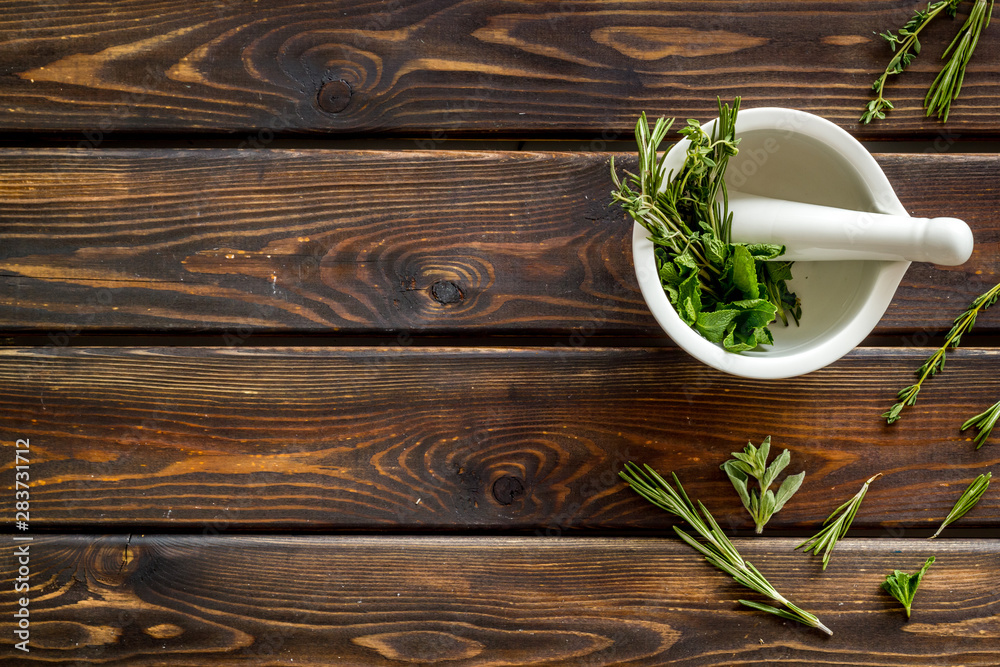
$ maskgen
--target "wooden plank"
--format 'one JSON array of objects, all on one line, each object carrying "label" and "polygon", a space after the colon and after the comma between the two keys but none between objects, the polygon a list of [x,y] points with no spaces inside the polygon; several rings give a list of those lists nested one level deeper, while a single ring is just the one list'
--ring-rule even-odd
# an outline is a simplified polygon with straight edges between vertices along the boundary
[{"label": "wooden plank", "polygon": [[[958,25],[944,20],[921,34],[925,50],[888,92],[897,107],[888,122],[860,129],[857,121],[872,92],[868,89],[892,54],[876,32],[902,27],[919,3],[889,2],[701,2],[549,2],[515,3],[480,0],[371,3],[348,0],[302,3],[262,0],[252,3],[167,0],[152,5],[141,0],[10,2],[0,4],[0,67],[4,73],[2,129],[77,131],[80,144],[98,144],[115,132],[201,130],[246,133],[246,141],[268,141],[275,131],[350,134],[421,134],[435,140],[463,133],[551,135],[573,133],[614,138],[629,133],[640,111],[684,118],[711,115],[716,96],[745,95],[748,106],[786,106],[815,112],[867,137],[937,137],[943,126],[923,117],[922,100],[940,64],[938,59]],[[988,29],[983,35],[948,124],[948,132],[970,137],[998,136],[998,38]]]},{"label": "wooden plank", "polygon": [[[807,470],[804,486],[768,527],[807,535],[874,472],[885,473],[872,487],[854,526],[893,535],[927,535],[940,523],[967,484],[979,473],[997,469],[1000,446],[976,448],[958,425],[997,400],[1000,350],[959,349],[900,422],[888,428],[880,416],[925,357],[926,349],[860,349],[827,369],[781,382],[749,381],[727,376],[701,365],[675,349],[580,349],[564,348],[469,349],[451,348],[74,348],[0,349],[0,431],[6,439],[29,438],[32,524],[50,530],[186,530],[210,534],[225,530],[516,530],[548,535],[585,530],[664,530],[673,519],[628,491],[616,475],[626,459],[647,463],[664,472],[676,471],[693,497],[702,499],[726,528],[745,529],[753,525],[719,466],[732,453],[771,434],[775,448],[791,450],[791,473]],[[1000,527],[1000,495],[989,493],[955,528]]]},{"label": "wooden plank", "polygon": [[[825,573],[788,539],[737,539],[737,546],[785,596],[817,615],[835,633],[831,636],[737,605],[738,597],[759,598],[714,569],[678,539],[595,539],[374,537],[37,536],[30,545],[30,653],[16,651],[12,632],[2,634],[6,664],[79,660],[98,665],[122,660],[141,665],[319,664],[378,665],[446,662],[457,665],[659,665],[780,664],[801,665],[995,665],[1000,601],[995,584],[1000,572],[994,541],[844,540]],[[938,558],[922,582],[908,622],[899,604],[879,588],[893,568],[914,572],[931,553]],[[14,545],[7,539],[0,544],[1,571],[9,581],[17,570]],[[9,619],[18,598],[8,585],[0,594],[0,604]]]},{"label": "wooden plank", "polygon": [[[0,294],[0,331],[39,331],[58,343],[85,332],[202,332],[240,343],[254,333],[457,334],[541,334],[565,337],[624,335],[666,340],[640,296],[631,263],[631,224],[610,202],[609,154],[594,153],[139,150],[92,151],[11,149],[0,152],[0,276],[6,287]],[[973,298],[1000,279],[1000,232],[993,186],[1000,176],[1000,158],[995,155],[882,155],[878,159],[913,215],[962,217],[974,228],[978,246],[972,259],[960,268],[913,265],[877,332],[900,337],[903,344],[926,344],[929,335],[941,334]],[[979,332],[1000,332],[1000,308],[979,318]],[[632,156],[616,155],[619,165],[634,169]]]}]

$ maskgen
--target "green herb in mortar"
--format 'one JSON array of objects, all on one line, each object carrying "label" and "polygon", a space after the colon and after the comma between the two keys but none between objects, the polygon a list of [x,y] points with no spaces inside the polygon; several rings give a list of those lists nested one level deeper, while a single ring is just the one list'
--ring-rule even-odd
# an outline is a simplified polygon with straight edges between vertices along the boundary
[{"label": "green herb in mortar", "polygon": [[657,157],[657,150],[673,123],[659,118],[651,131],[645,113],[639,118],[635,130],[638,147],[639,173],[620,179],[611,160],[611,175],[616,188],[611,197],[636,221],[650,233],[661,284],[680,318],[706,338],[732,352],[743,352],[774,341],[767,327],[779,317],[786,326],[789,315],[797,322],[802,313],[798,298],[787,289],[785,281],[791,278],[791,262],[772,261],[784,252],[784,245],[731,243],[731,218],[724,176],[730,158],[738,153],[739,140],[734,133],[740,100],[737,96],[732,107],[719,101],[719,119],[709,135],[695,119],[679,132],[690,141],[684,163],[677,172],[664,173],[663,157]]}]

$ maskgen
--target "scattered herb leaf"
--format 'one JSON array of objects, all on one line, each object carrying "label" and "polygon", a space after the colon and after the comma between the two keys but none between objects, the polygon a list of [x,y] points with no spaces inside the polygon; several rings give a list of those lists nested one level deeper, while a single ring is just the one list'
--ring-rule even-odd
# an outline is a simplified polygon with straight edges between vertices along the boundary
[{"label": "scattered herb leaf", "polygon": [[983,412],[967,420],[961,427],[961,431],[964,431],[971,427],[976,427],[979,432],[974,440],[977,450],[983,445],[990,436],[993,428],[1000,417],[1000,401],[999,401]]},{"label": "scattered herb leaf", "polygon": [[881,587],[904,605],[907,618],[910,618],[912,601],[925,573],[935,561],[935,556],[930,556],[918,572],[912,575],[898,570],[887,576]]},{"label": "scattered herb leaf", "polygon": [[897,395],[898,401],[886,412],[882,415],[890,425],[899,419],[904,408],[915,404],[923,382],[944,369],[947,351],[958,347],[964,334],[972,330],[979,312],[987,309],[1000,298],[1000,282],[985,293],[976,297],[968,309],[955,319],[945,341],[924,363],[917,371],[917,382],[900,390]]},{"label": "scattered herb leaf", "polygon": [[[770,447],[770,436],[766,436],[759,448],[748,442],[743,452],[732,452],[734,458],[723,463],[721,467],[726,473],[738,493],[743,504],[755,522],[755,532],[759,535],[773,514],[777,513],[800,487],[805,475],[804,471],[796,475],[789,475],[783,480],[776,493],[769,488],[779,473],[790,463],[790,453],[785,449],[770,465],[766,465]],[[748,488],[748,477],[753,477],[758,481],[759,491]]]},{"label": "scattered herb leaf", "polygon": [[630,461],[619,474],[635,492],[656,506],[685,520],[705,542],[700,542],[674,525],[674,530],[687,544],[702,554],[712,565],[728,574],[738,583],[779,603],[783,609],[747,600],[738,600],[745,606],[819,629],[829,635],[833,634],[816,616],[800,608],[782,596],[749,561],[744,560],[708,510],[700,501],[695,505],[689,498],[676,475],[672,473],[675,489],[653,469],[647,465],[642,468]]},{"label": "scattered herb leaf", "polygon": [[823,570],[826,569],[833,551],[837,543],[847,532],[867,492],[869,485],[883,474],[878,473],[866,481],[858,493],[831,513],[829,517],[824,521],[822,531],[798,545],[796,549],[805,546],[804,552],[812,550],[815,555],[823,550]]},{"label": "scattered herb leaf", "polygon": [[779,318],[787,325],[789,314],[797,323],[802,310],[797,296],[788,290],[785,281],[791,277],[790,262],[777,262],[773,269],[770,262],[785,251],[782,245],[730,243],[732,219],[724,177],[729,159],[738,153],[739,140],[734,134],[740,100],[738,96],[731,107],[719,101],[719,118],[710,136],[695,119],[679,132],[690,141],[683,166],[676,172],[665,173],[663,157],[657,158],[657,150],[674,121],[658,119],[651,131],[644,112],[635,126],[640,172],[619,178],[612,159],[613,200],[649,232],[661,285],[680,318],[710,341],[736,353],[774,342],[767,325]]},{"label": "scattered herb leaf", "polygon": [[991,473],[985,473],[978,476],[964,491],[940,526],[930,539],[937,537],[942,531],[947,526],[963,516],[976,505],[989,486],[991,478]]}]

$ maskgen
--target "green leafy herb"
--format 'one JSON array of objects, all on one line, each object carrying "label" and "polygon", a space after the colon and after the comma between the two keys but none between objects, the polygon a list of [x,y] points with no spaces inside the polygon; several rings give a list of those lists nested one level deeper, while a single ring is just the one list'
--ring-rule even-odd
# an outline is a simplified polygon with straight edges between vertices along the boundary
[{"label": "green leafy herb", "polygon": [[951,102],[958,98],[964,78],[965,70],[975,50],[981,33],[989,23],[993,8],[993,0],[989,0],[987,9],[987,0],[976,0],[968,18],[941,58],[946,58],[950,52],[951,57],[932,83],[924,101],[927,116],[934,114],[945,123],[949,114]]},{"label": "green leafy herb", "polygon": [[829,635],[833,634],[815,615],[803,610],[782,596],[749,561],[744,560],[707,509],[700,501],[695,505],[688,497],[676,475],[672,474],[676,490],[647,464],[643,469],[629,461],[620,474],[637,493],[656,506],[685,520],[705,542],[700,542],[675,526],[674,530],[685,542],[704,556],[708,562],[729,575],[738,583],[779,603],[783,609],[747,600],[738,600],[741,604],[757,610],[766,612],[819,629]]},{"label": "green leafy herb", "polygon": [[[922,385],[927,378],[933,376],[944,369],[947,351],[959,346],[963,335],[971,331],[975,324],[978,313],[990,307],[1000,298],[1000,283],[975,299],[967,310],[955,319],[943,345],[932,354],[917,371],[917,382],[900,390],[897,395],[898,402],[882,415],[890,425],[899,419],[904,408],[914,405]],[[965,423],[970,426],[979,424],[970,422],[977,420],[980,415]]]},{"label": "green leafy herb", "polygon": [[947,526],[963,516],[976,505],[989,486],[991,478],[991,473],[985,473],[978,476],[964,491],[936,532],[930,537],[932,539],[938,536],[942,531]]},{"label": "green leafy herb", "polygon": [[895,569],[892,574],[887,576],[881,587],[903,604],[908,619],[910,617],[912,601],[924,575],[928,569],[935,561],[935,556],[930,556],[918,572],[912,575]]},{"label": "green leafy herb", "polygon": [[[966,68],[974,52],[981,34],[989,23],[993,8],[993,0],[976,0],[965,23],[944,53],[942,59],[950,57],[931,85],[924,99],[924,106],[927,116],[934,114],[944,122],[948,119],[951,102],[959,97]],[[867,124],[876,119],[884,119],[886,111],[895,107],[884,95],[884,88],[888,78],[902,73],[921,51],[919,36],[931,21],[943,14],[955,18],[960,0],[941,0],[934,2],[929,2],[925,10],[917,10],[907,23],[896,33],[888,31],[879,35],[888,42],[894,54],[883,72],[872,85],[877,97],[868,103],[860,121]]]},{"label": "green leafy herb", "polygon": [[969,419],[961,426],[961,430],[964,431],[971,427],[977,427],[978,433],[974,441],[976,444],[976,450],[980,448],[990,436],[994,426],[1000,418],[1000,401],[999,401],[983,412]]},{"label": "green leafy herb", "polygon": [[774,341],[767,326],[779,317],[786,325],[789,314],[797,323],[802,311],[798,300],[784,282],[791,277],[789,262],[771,262],[785,251],[783,245],[731,243],[732,214],[728,210],[728,196],[724,178],[729,159],[738,153],[739,140],[734,133],[740,100],[737,96],[732,107],[719,101],[719,118],[710,136],[695,119],[679,132],[689,140],[684,163],[677,172],[665,173],[663,157],[657,158],[657,150],[674,121],[658,119],[651,131],[645,113],[638,119],[635,130],[638,147],[639,174],[625,173],[626,179],[620,179],[611,160],[611,173],[615,188],[611,198],[650,233],[659,277],[666,295],[681,319],[710,341],[732,352],[743,352]]},{"label": "green leafy herb", "polygon": [[878,473],[866,481],[858,493],[831,513],[829,517],[824,521],[822,531],[798,545],[796,549],[805,546],[804,552],[812,550],[815,555],[823,550],[823,570],[826,569],[833,551],[837,543],[847,532],[867,492],[869,485],[882,474]]},{"label": "green leafy herb", "polygon": [[[796,475],[790,475],[785,478],[778,489],[777,493],[768,489],[779,473],[787,467],[790,461],[790,453],[785,449],[770,465],[766,465],[770,447],[770,436],[766,436],[759,449],[749,442],[743,452],[733,452],[734,459],[726,461],[720,468],[725,471],[755,523],[756,534],[760,534],[772,515],[777,513],[800,487],[805,475],[804,471]],[[758,480],[759,491],[748,489],[748,475]]]}]

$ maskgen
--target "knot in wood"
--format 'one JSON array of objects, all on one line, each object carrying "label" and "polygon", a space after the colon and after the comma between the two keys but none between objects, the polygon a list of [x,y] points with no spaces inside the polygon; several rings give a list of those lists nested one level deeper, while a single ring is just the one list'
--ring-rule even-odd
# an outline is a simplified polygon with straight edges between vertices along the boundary
[{"label": "knot in wood", "polygon": [[317,104],[323,110],[330,113],[337,113],[343,111],[350,103],[352,96],[352,90],[349,84],[342,80],[326,82],[321,88],[317,96]]},{"label": "knot in wood", "polygon": [[524,486],[520,479],[513,476],[505,476],[500,478],[494,483],[492,492],[495,499],[502,505],[510,505],[518,498],[524,495]]},{"label": "knot in wood", "polygon": [[464,296],[464,294],[457,284],[449,281],[438,281],[431,285],[431,294],[434,299],[440,303],[445,304],[452,304],[461,301]]}]

